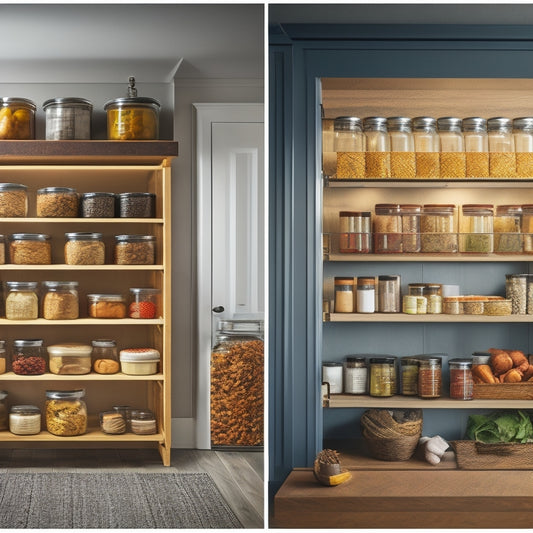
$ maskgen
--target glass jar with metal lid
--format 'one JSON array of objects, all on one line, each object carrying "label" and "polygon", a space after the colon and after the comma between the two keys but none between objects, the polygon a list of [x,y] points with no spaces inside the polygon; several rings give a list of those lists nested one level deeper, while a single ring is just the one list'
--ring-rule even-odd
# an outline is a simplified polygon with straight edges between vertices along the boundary
[{"label": "glass jar with metal lid", "polygon": [[128,315],[130,318],[143,319],[152,319],[161,315],[161,303],[160,299],[161,295],[161,290],[157,288],[139,288],[135,287],[129,289],[130,296],[129,300]]},{"label": "glass jar with metal lid", "polygon": [[460,220],[460,233],[459,252],[492,253],[494,249],[493,242],[494,210],[494,206],[489,204],[464,204],[462,207],[462,216]]},{"label": "glass jar with metal lid", "polygon": [[116,194],[111,192],[88,192],[80,195],[80,213],[83,218],[111,218],[115,217],[115,212]]},{"label": "glass jar with metal lid", "polygon": [[515,149],[516,165],[516,173],[517,177],[533,177],[533,117],[522,117],[513,119],[513,133]]},{"label": "glass jar with metal lid", "polygon": [[0,390],[0,430],[8,430],[8,413],[7,400],[8,394],[6,391]]},{"label": "glass jar with metal lid", "polygon": [[38,282],[5,281],[5,311],[6,319],[11,320],[30,320],[37,319],[39,315]]},{"label": "glass jar with metal lid", "polygon": [[469,117],[462,120],[466,158],[466,178],[480,178],[489,177],[489,149],[487,129],[487,120],[481,117]]},{"label": "glass jar with metal lid", "polygon": [[154,193],[146,192],[124,192],[117,195],[119,206],[119,216],[122,218],[151,218],[155,216],[155,205],[156,197]]},{"label": "glass jar with metal lid", "polygon": [[120,319],[126,317],[126,302],[125,297],[121,294],[87,294],[88,310],[88,314],[90,318]]},{"label": "glass jar with metal lid", "polygon": [[380,275],[378,278],[378,312],[389,313],[397,313],[401,312],[400,275]]},{"label": "glass jar with metal lid", "polygon": [[500,205],[496,207],[493,226],[494,232],[494,252],[499,253],[521,253],[523,250],[523,237],[521,233],[522,221],[522,205]]},{"label": "glass jar with metal lid", "polygon": [[102,233],[94,232],[74,232],[72,233],[65,233],[66,242],[64,248],[65,263],[68,265],[103,265],[105,262],[105,246]]},{"label": "glass jar with metal lid", "polygon": [[487,124],[489,148],[489,175],[492,177],[503,178],[516,177],[516,161],[514,145],[514,138],[512,132],[512,119],[503,117],[495,117],[487,120]]},{"label": "glass jar with metal lid", "polygon": [[22,184],[12,183],[0,183],[0,217],[10,218],[13,217],[26,217],[28,212],[28,205],[27,186]]},{"label": "glass jar with metal lid", "polygon": [[374,239],[374,253],[401,253],[403,249],[402,242],[402,218],[399,204],[375,204],[375,214],[373,223]]},{"label": "glass jar with metal lid", "polygon": [[75,390],[46,390],[46,397],[45,407],[46,417],[46,429],[54,435],[61,436],[75,436],[84,434],[87,429],[87,407],[84,400],[85,394],[85,389],[77,389]]},{"label": "glass jar with metal lid", "polygon": [[81,375],[90,373],[91,369],[91,357],[92,347],[88,345],[76,343],[64,343],[51,345],[46,348],[49,356],[49,369],[51,373],[59,375]]},{"label": "glass jar with metal lid", "polygon": [[114,263],[118,265],[151,265],[155,263],[155,236],[151,235],[116,235],[114,249]]},{"label": "glass jar with metal lid", "polygon": [[344,116],[338,117],[334,120],[334,151],[336,152],[337,164],[337,171],[336,175],[338,179],[356,179],[365,177],[365,137],[362,130],[362,120],[357,117]]},{"label": "glass jar with metal lid", "polygon": [[441,284],[429,284],[425,284],[424,291],[424,295],[427,300],[427,314],[442,314],[442,303]]},{"label": "glass jar with metal lid", "polygon": [[363,119],[363,128],[366,140],[366,178],[391,178],[390,161],[390,139],[387,129],[387,119],[383,117],[367,117]]},{"label": "glass jar with metal lid", "polygon": [[61,97],[47,100],[43,104],[46,120],[46,140],[87,140],[91,138],[91,122],[92,104],[88,99],[73,97]]},{"label": "glass jar with metal lid", "polygon": [[419,360],[415,357],[408,356],[400,358],[400,390],[402,395],[415,396],[418,394],[418,382]]},{"label": "glass jar with metal lid", "polygon": [[464,144],[464,140],[462,130],[462,119],[455,117],[442,117],[437,119],[437,125],[440,142],[440,177],[449,179],[464,178],[466,175],[466,162]]},{"label": "glass jar with metal lid", "polygon": [[77,319],[79,316],[79,303],[78,288],[79,282],[75,281],[43,281],[42,313],[43,318],[50,320],[64,320]]},{"label": "glass jar with metal lid", "polygon": [[367,393],[368,387],[368,367],[365,357],[355,356],[347,356],[344,365],[343,379],[344,383],[343,392],[346,394],[363,394]]},{"label": "glass jar with metal lid", "polygon": [[135,434],[144,435],[155,434],[157,431],[157,425],[155,416],[153,412],[149,410],[143,409],[141,410],[135,409],[130,412],[130,426],[131,432]]},{"label": "glass jar with metal lid", "polygon": [[11,264],[51,264],[52,260],[51,251],[50,236],[45,234],[23,233],[16,233],[9,236],[9,255]]},{"label": "glass jar with metal lid", "polygon": [[371,212],[340,211],[339,216],[339,252],[344,253],[370,253],[371,249]]},{"label": "glass jar with metal lid", "polygon": [[436,129],[436,119],[431,117],[415,117],[413,120],[413,129],[415,145],[416,161],[416,174],[417,178],[439,178],[440,174],[439,156],[440,148],[440,143],[439,136]]},{"label": "glass jar with metal lid", "polygon": [[78,216],[79,201],[77,192],[74,188],[66,187],[46,187],[37,190],[36,205],[36,211],[37,217],[57,217],[61,218]]},{"label": "glass jar with metal lid", "polygon": [[416,177],[416,167],[414,139],[412,129],[412,120],[408,117],[389,117],[387,120],[387,128],[390,138],[390,144],[391,154],[390,158],[391,172],[391,177],[399,179],[412,179]]},{"label": "glass jar with metal lid", "polygon": [[458,248],[456,212],[456,206],[453,204],[425,204],[422,209],[420,221],[420,226],[421,252],[430,253],[456,253]]},{"label": "glass jar with metal lid", "polygon": [[450,380],[450,399],[469,400],[473,399],[473,387],[472,364],[472,360],[464,358],[455,358],[449,360]]},{"label": "glass jar with metal lid", "polygon": [[419,361],[418,386],[418,396],[422,398],[437,398],[441,396],[442,382],[442,357],[435,355],[422,355],[420,356],[416,356]]},{"label": "glass jar with metal lid", "polygon": [[381,357],[371,357],[369,360],[370,367],[369,390],[371,396],[388,397],[395,395],[397,387],[396,368],[396,358],[392,356],[385,356]]},{"label": "glass jar with metal lid", "polygon": [[113,374],[119,372],[120,367],[118,351],[116,341],[112,339],[96,339],[92,341],[92,351],[91,355],[92,363],[92,367],[95,372],[101,374]]},{"label": "glass jar with metal lid", "polygon": [[47,363],[43,339],[14,339],[11,358],[11,368],[14,373],[20,375],[40,375],[46,372]]},{"label": "glass jar with metal lid", "polygon": [[0,139],[7,139],[26,140],[35,139],[35,115],[36,105],[30,100],[25,98],[11,97],[2,97],[0,100]]},{"label": "glass jar with metal lid", "polygon": [[525,315],[527,312],[527,296],[528,274],[506,274],[506,298],[511,300],[512,314],[521,315]]},{"label": "glass jar with metal lid", "polygon": [[6,344],[6,340],[0,340],[0,374],[2,374],[6,372],[8,367],[8,363],[5,344]]},{"label": "glass jar with metal lid", "polygon": [[143,97],[137,96],[137,90],[135,86],[135,77],[129,77],[128,96],[114,99],[109,101],[104,105],[104,109],[107,113],[107,137],[111,140],[156,140],[159,136],[159,118],[160,104],[155,98]]},{"label": "glass jar with metal lid", "polygon": [[41,413],[39,407],[32,405],[15,405],[11,407],[9,414],[9,431],[14,434],[19,435],[34,435],[40,433],[41,429]]}]

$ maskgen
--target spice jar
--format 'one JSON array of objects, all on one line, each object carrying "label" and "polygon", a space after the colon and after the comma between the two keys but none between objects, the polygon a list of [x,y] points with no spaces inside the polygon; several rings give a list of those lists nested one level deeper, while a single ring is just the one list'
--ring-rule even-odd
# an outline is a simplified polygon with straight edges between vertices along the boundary
[{"label": "spice jar", "polygon": [[90,373],[91,369],[91,357],[92,347],[88,345],[73,343],[51,345],[47,347],[49,358],[49,369],[51,373],[61,375],[81,375]]},{"label": "spice jar", "polygon": [[426,284],[424,291],[424,295],[427,300],[427,314],[442,314],[442,304],[441,285],[437,284]]},{"label": "spice jar", "polygon": [[83,98],[69,97],[64,98],[53,98],[48,100],[43,103],[43,110],[45,111],[46,125],[46,140],[87,140],[91,138],[91,121],[92,105],[90,101]]},{"label": "spice jar", "polygon": [[513,119],[513,133],[515,149],[516,165],[516,176],[521,178],[524,177],[533,177],[533,117],[522,117]]},{"label": "spice jar", "polygon": [[46,187],[37,190],[36,205],[36,211],[37,217],[53,217],[57,218],[66,217],[77,217],[79,205],[78,194],[74,188],[66,187]]},{"label": "spice jar", "polygon": [[334,151],[336,152],[337,166],[336,179],[356,179],[365,177],[365,137],[362,130],[362,122],[360,118],[344,116],[338,117],[334,120]]},{"label": "spice jar", "polygon": [[153,218],[155,215],[155,194],[147,192],[127,192],[123,193],[119,193],[117,196],[119,204],[119,216],[123,218]]},{"label": "spice jar", "polygon": [[150,265],[155,264],[155,236],[149,235],[115,235],[114,258],[114,263],[118,265]]},{"label": "spice jar", "polygon": [[129,77],[128,96],[114,99],[109,101],[104,105],[104,109],[107,113],[107,136],[109,140],[156,140],[159,136],[159,119],[160,103],[153,98],[137,96],[137,90],[135,87],[135,77]]},{"label": "spice jar", "polygon": [[356,301],[357,311],[359,313],[375,313],[375,278],[371,277],[358,277],[357,280]]},{"label": "spice jar", "polygon": [[378,311],[385,313],[397,313],[401,312],[400,285],[400,275],[383,275],[378,277]]},{"label": "spice jar", "polygon": [[469,400],[473,399],[473,388],[472,365],[472,360],[459,358],[449,359],[450,379],[450,399]]},{"label": "spice jar", "polygon": [[105,318],[118,319],[126,317],[126,302],[124,296],[120,294],[87,294],[88,308],[88,315],[92,318]]},{"label": "spice jar", "polygon": [[371,212],[364,212],[342,211],[339,214],[339,229],[340,233],[339,240],[339,251],[342,253],[370,253],[371,249]]},{"label": "spice jar", "polygon": [[0,139],[30,140],[35,138],[35,113],[36,105],[30,100],[25,98],[11,97],[2,97],[0,100]]},{"label": "spice jar", "polygon": [[366,140],[366,178],[391,178],[390,159],[390,139],[387,130],[387,119],[383,117],[366,117],[363,121],[363,128]]},{"label": "spice jar", "polygon": [[8,413],[7,400],[8,394],[6,391],[0,390],[0,430],[8,430]]},{"label": "spice jar", "polygon": [[493,206],[488,204],[464,204],[462,207],[462,216],[460,222],[460,233],[459,252],[485,253],[493,253]]},{"label": "spice jar", "polygon": [[9,431],[16,435],[34,435],[40,433],[41,429],[41,413],[39,408],[34,405],[15,405],[11,407],[9,414]]},{"label": "spice jar", "polygon": [[466,178],[482,178],[489,177],[489,149],[487,129],[487,124],[485,119],[480,117],[469,117],[462,120],[465,149],[466,163]]},{"label": "spice jar", "polygon": [[211,356],[211,396],[210,400],[211,424],[211,444],[215,446],[263,446],[264,402],[263,388],[264,384],[264,361],[263,322],[247,320],[221,320],[218,325],[216,337]]},{"label": "spice jar", "polygon": [[26,217],[28,210],[27,186],[21,184],[11,183],[0,183],[0,217],[10,218],[19,217]]},{"label": "spice jar", "polygon": [[521,231],[522,221],[522,207],[519,205],[501,205],[496,207],[493,226],[494,234],[494,252],[499,253],[521,253],[523,250],[523,244]]},{"label": "spice jar", "polygon": [[51,264],[51,251],[50,236],[43,234],[21,233],[16,233],[9,236],[9,250],[10,262],[13,264]]},{"label": "spice jar", "polygon": [[46,391],[46,400],[45,404],[46,418],[46,429],[54,435],[61,436],[75,436],[85,434],[87,427],[87,408],[84,400],[85,394],[85,389],[78,389],[69,391],[49,390]]},{"label": "spice jar", "polygon": [[439,156],[440,148],[440,143],[439,136],[436,130],[436,120],[431,117],[417,117],[413,119],[413,129],[415,146],[416,164],[416,178],[439,178],[440,174]]},{"label": "spice jar", "polygon": [[6,319],[11,320],[30,320],[37,319],[39,314],[39,304],[37,290],[38,282],[26,282],[6,281],[5,284],[6,293],[5,298],[5,309]]},{"label": "spice jar", "polygon": [[489,173],[491,177],[502,178],[516,176],[516,162],[514,144],[514,140],[512,132],[512,119],[501,117],[487,119],[487,124],[489,151]]},{"label": "spice jar", "polygon": [[11,362],[12,371],[16,374],[21,375],[40,375],[46,373],[46,358],[42,339],[15,339],[13,343]]},{"label": "spice jar", "polygon": [[400,391],[402,395],[414,396],[418,394],[418,382],[419,360],[414,357],[409,356],[400,358]]},{"label": "spice jar", "polygon": [[355,294],[354,289],[354,278],[340,277],[336,277],[334,281],[335,291],[335,313],[353,313],[354,311]]},{"label": "spice jar", "polygon": [[155,417],[153,413],[149,410],[131,410],[130,428],[132,433],[140,435],[144,435],[155,434],[157,431],[157,426]]},{"label": "spice jar", "polygon": [[400,209],[402,229],[402,251],[405,253],[411,253],[420,252],[420,225],[421,205],[411,204],[401,204]]},{"label": "spice jar", "polygon": [[422,209],[420,224],[420,236],[421,244],[420,248],[421,252],[430,253],[456,253],[458,248],[456,220],[455,212],[457,207],[453,204],[425,204]]},{"label": "spice jar", "polygon": [[437,119],[437,125],[440,142],[440,177],[446,179],[451,179],[464,178],[466,175],[466,161],[463,134],[462,131],[462,119],[454,117],[442,117]]},{"label": "spice jar", "polygon": [[387,119],[387,129],[389,133],[391,154],[390,155],[391,177],[399,179],[412,179],[416,177],[416,173],[415,150],[411,119],[407,117],[391,117]]},{"label": "spice jar", "polygon": [[373,226],[374,230],[374,253],[401,253],[403,249],[402,244],[402,218],[399,204],[375,204],[375,213]]},{"label": "spice jar", "polygon": [[92,363],[92,367],[95,372],[101,374],[112,374],[117,373],[120,369],[119,359],[116,341],[111,339],[96,339],[92,341],[92,351],[91,355]]},{"label": "spice jar", "polygon": [[419,361],[418,386],[418,396],[422,398],[437,398],[441,396],[442,378],[442,373],[441,366],[442,358],[435,356],[416,356]]},{"label": "spice jar", "polygon": [[527,290],[528,274],[506,274],[506,298],[511,300],[512,310],[512,314],[524,315],[527,311]]},{"label": "spice jar", "polygon": [[103,265],[105,262],[105,246],[102,233],[92,232],[75,232],[73,233],[65,233],[66,242],[64,248],[65,263],[68,265]]},{"label": "spice jar", "polygon": [[79,283],[75,281],[42,281],[43,290],[42,313],[43,318],[50,320],[67,320],[79,318],[79,306],[78,287]]},{"label": "spice jar", "polygon": [[373,357],[369,359],[370,367],[369,390],[371,396],[384,397],[389,397],[396,394],[396,374],[395,357],[384,356],[386,357]]},{"label": "spice jar", "polygon": [[81,216],[85,218],[115,218],[115,209],[116,197],[115,193],[107,192],[87,192],[80,195],[80,201],[81,209],[80,207]]},{"label": "spice jar", "polygon": [[6,340],[0,340],[0,374],[2,374],[6,372],[8,367],[7,357],[5,345]]},{"label": "spice jar", "polygon": [[130,302],[128,310],[128,315],[131,318],[146,319],[156,318],[160,313],[159,307],[160,289],[154,288],[130,288]]},{"label": "spice jar", "polygon": [[365,357],[348,356],[344,365],[344,385],[343,390],[345,394],[363,394],[367,393],[368,383],[368,369]]},{"label": "spice jar", "polygon": [[111,411],[100,412],[99,417],[100,427],[102,431],[107,434],[122,434],[126,432],[127,426],[125,416],[121,413],[115,410]]},{"label": "spice jar", "polygon": [[323,362],[322,365],[322,383],[329,383],[329,390],[330,394],[343,394],[343,364],[335,362]]}]

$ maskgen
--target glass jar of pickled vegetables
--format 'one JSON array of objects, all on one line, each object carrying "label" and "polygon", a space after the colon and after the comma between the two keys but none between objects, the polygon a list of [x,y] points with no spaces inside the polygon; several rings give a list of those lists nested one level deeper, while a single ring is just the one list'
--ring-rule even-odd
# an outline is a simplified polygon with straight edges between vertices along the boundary
[{"label": "glass jar of pickled vegetables", "polygon": [[390,140],[387,128],[387,119],[383,117],[366,117],[363,121],[363,128],[366,140],[366,178],[391,178],[390,161]]},{"label": "glass jar of pickled vegetables", "polygon": [[25,98],[9,97],[2,97],[0,100],[0,139],[6,139],[27,140],[35,138],[35,113],[36,105],[30,100]]},{"label": "glass jar of pickled vegetables", "polygon": [[391,178],[404,179],[412,179],[416,177],[416,169],[414,139],[412,129],[412,120],[408,117],[391,117],[387,119],[387,127],[390,137],[391,153],[390,157],[391,173]]},{"label": "glass jar of pickled vegetables", "polygon": [[373,357],[369,359],[370,367],[369,390],[371,396],[388,397],[396,394],[396,357],[386,356],[384,357]]},{"label": "glass jar of pickled vegetables", "polygon": [[493,226],[494,232],[494,252],[499,253],[521,253],[523,250],[523,241],[521,232],[522,220],[522,206],[518,205],[500,205],[496,207]]},{"label": "glass jar of pickled vegetables", "polygon": [[486,119],[479,117],[470,117],[462,119],[466,161],[466,178],[483,178],[489,176],[489,149]]},{"label": "glass jar of pickled vegetables", "polygon": [[413,128],[415,145],[416,161],[416,176],[419,178],[439,178],[440,174],[439,154],[440,150],[440,140],[436,128],[436,120],[431,117],[415,117],[413,120]]},{"label": "glass jar of pickled vegetables", "polygon": [[46,420],[46,429],[54,435],[61,436],[75,436],[85,434],[87,427],[87,407],[84,400],[85,394],[85,389],[78,389],[74,390],[50,390],[46,391],[46,400],[45,404]]},{"label": "glass jar of pickled vegetables", "polygon": [[338,179],[353,179],[365,177],[365,137],[362,130],[362,120],[357,117],[344,116],[338,117],[334,120],[334,151],[336,152],[337,164],[337,172],[336,174]]}]

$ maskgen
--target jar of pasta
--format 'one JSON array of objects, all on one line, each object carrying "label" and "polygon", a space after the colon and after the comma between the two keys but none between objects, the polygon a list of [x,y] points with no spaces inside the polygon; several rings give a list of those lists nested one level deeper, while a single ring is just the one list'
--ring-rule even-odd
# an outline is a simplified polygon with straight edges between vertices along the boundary
[{"label": "jar of pasta", "polygon": [[413,129],[415,145],[416,163],[416,178],[440,178],[440,163],[439,159],[440,147],[440,140],[436,128],[436,120],[431,117],[415,117],[413,120]]},{"label": "jar of pasta", "polygon": [[421,243],[420,248],[420,252],[431,253],[456,253],[458,249],[456,214],[456,206],[453,204],[425,204],[422,209],[420,221],[420,239]]},{"label": "jar of pasta", "polygon": [[416,169],[414,139],[412,129],[412,122],[410,118],[406,117],[391,117],[387,119],[387,128],[390,138],[391,152],[390,157],[391,177],[399,179],[412,179],[416,177]]},{"label": "jar of pasta", "polygon": [[43,339],[14,339],[11,360],[11,368],[14,373],[20,375],[40,375],[45,373],[47,365]]},{"label": "jar of pasta", "polygon": [[17,97],[2,97],[0,100],[0,139],[30,140],[35,138],[35,115],[36,105],[29,99]]},{"label": "jar of pasta", "polygon": [[499,253],[521,253],[523,250],[523,237],[521,233],[522,221],[522,206],[518,205],[500,205],[496,207],[494,218],[494,252]]},{"label": "jar of pasta", "polygon": [[396,394],[396,372],[395,357],[386,356],[384,357],[372,357],[369,361],[370,367],[369,390],[371,396],[388,397]]},{"label": "jar of pasta", "polygon": [[387,119],[383,117],[366,117],[363,121],[363,125],[366,141],[366,178],[391,178],[390,159],[390,140],[387,129]]},{"label": "jar of pasta", "polygon": [[37,217],[50,217],[55,218],[78,217],[78,194],[74,188],[66,187],[46,187],[37,190],[36,209]]},{"label": "jar of pasta", "polygon": [[454,117],[442,117],[437,119],[437,125],[440,142],[440,177],[446,179],[451,179],[464,178],[466,175],[466,163],[463,134],[462,131],[462,119]]},{"label": "jar of pasta", "polygon": [[38,282],[29,282],[7,281],[5,283],[6,294],[5,297],[5,309],[6,319],[11,320],[32,320],[38,318],[39,310],[39,303],[37,290]]},{"label": "jar of pasta", "polygon": [[0,183],[0,217],[10,218],[13,217],[26,217],[28,210],[27,186],[21,184],[11,183]]},{"label": "jar of pasta", "polygon": [[375,204],[375,213],[373,225],[374,233],[374,253],[401,253],[403,249],[402,244],[402,218],[399,204]]},{"label": "jar of pasta", "polygon": [[9,236],[9,250],[10,262],[13,264],[51,264],[52,260],[51,251],[50,236],[45,234],[21,233],[16,233]]},{"label": "jar of pasta", "polygon": [[103,239],[102,233],[94,232],[76,232],[72,233],[65,233],[66,242],[64,248],[65,263],[68,265],[101,265],[105,263],[105,245]]},{"label": "jar of pasta", "polygon": [[489,177],[489,149],[486,119],[479,117],[469,117],[462,120],[466,162],[466,178],[482,178]]},{"label": "jar of pasta", "polygon": [[485,253],[492,253],[494,248],[493,245],[493,206],[488,204],[464,204],[462,207],[462,216],[460,222],[460,233],[459,252]]},{"label": "jar of pasta", "polygon": [[75,281],[42,281],[43,291],[42,305],[43,309],[42,314],[43,318],[50,320],[66,320],[79,318],[79,306],[78,287],[79,283]]},{"label": "jar of pasta", "polygon": [[344,117],[337,117],[334,121],[334,151],[336,152],[337,166],[336,178],[340,179],[353,179],[365,177],[365,137],[362,130],[362,122],[360,118],[356,117],[342,116]]},{"label": "jar of pasta", "polygon": [[504,117],[496,117],[487,120],[487,125],[489,148],[489,173],[490,177],[501,178],[511,178],[516,176],[516,161],[514,144],[514,140],[512,132],[512,120]]},{"label": "jar of pasta", "polygon": [[85,394],[85,389],[77,389],[75,390],[46,390],[46,397],[45,407],[46,417],[46,430],[56,436],[75,436],[85,434],[87,427],[87,408],[84,400]]}]

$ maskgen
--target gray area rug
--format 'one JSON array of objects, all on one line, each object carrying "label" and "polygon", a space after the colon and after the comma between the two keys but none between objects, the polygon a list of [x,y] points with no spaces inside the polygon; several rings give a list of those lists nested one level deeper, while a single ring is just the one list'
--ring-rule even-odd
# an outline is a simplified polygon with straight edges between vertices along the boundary
[{"label": "gray area rug", "polygon": [[0,477],[0,528],[23,528],[44,529],[53,528],[86,529],[92,528],[111,529],[126,528],[177,529],[239,528],[243,527],[222,497],[213,480],[205,473],[122,473],[118,472],[98,473],[19,473],[1,472]]}]

